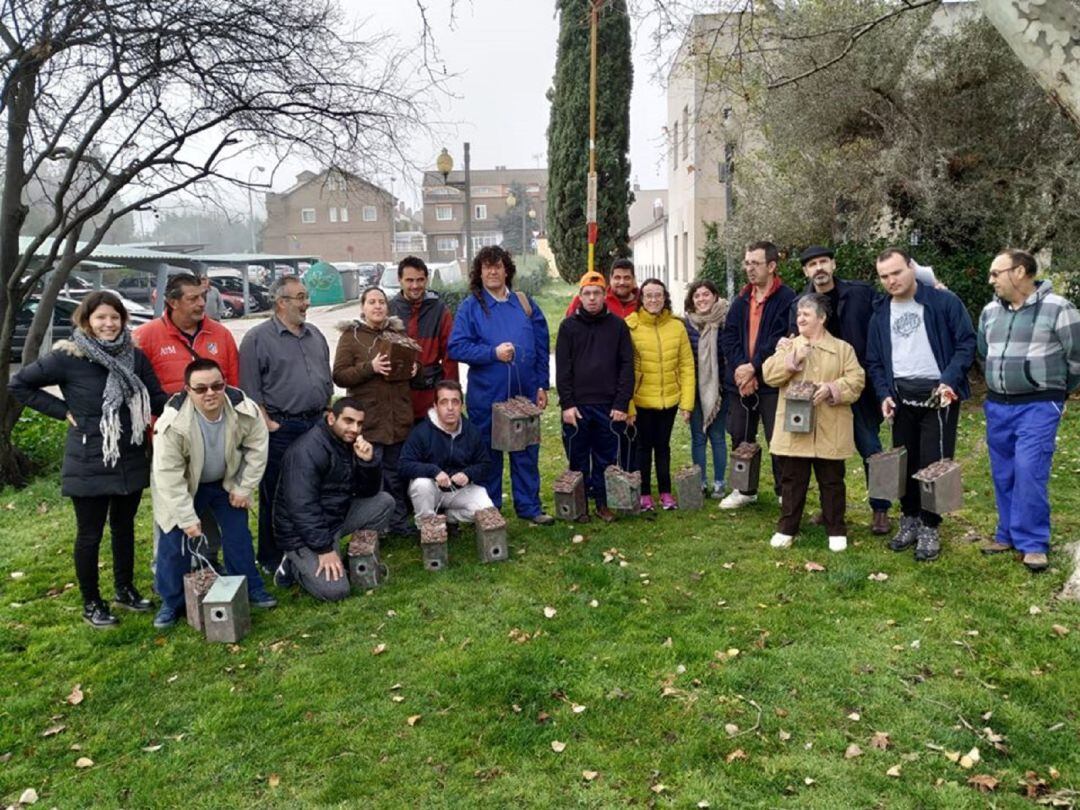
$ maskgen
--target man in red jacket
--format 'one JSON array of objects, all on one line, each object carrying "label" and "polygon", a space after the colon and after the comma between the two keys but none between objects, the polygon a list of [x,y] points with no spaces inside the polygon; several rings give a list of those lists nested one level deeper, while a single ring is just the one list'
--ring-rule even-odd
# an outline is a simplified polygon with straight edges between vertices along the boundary
[{"label": "man in red jacket", "polygon": [[205,293],[198,278],[187,273],[170,276],[165,291],[165,309],[163,315],[137,328],[134,332],[134,341],[149,359],[164,391],[170,395],[180,392],[184,386],[184,370],[193,359],[204,358],[215,360],[221,368],[228,386],[239,387],[238,350],[233,336],[225,326],[205,316]]},{"label": "man in red jacket", "polygon": [[416,256],[408,256],[400,261],[397,272],[401,290],[390,302],[390,313],[406,324],[407,334],[422,346],[418,361],[423,369],[410,383],[414,423],[426,420],[430,409],[434,406],[436,384],[443,379],[458,381],[457,362],[448,358],[447,347],[453,324],[452,314],[436,293],[428,290],[429,271],[424,261]]},{"label": "man in red jacket", "polygon": [[[613,262],[605,302],[607,310],[621,319],[625,320],[627,316],[636,310],[638,305],[638,290],[635,277],[635,267],[631,260],[623,258]],[[567,309],[566,317],[573,315],[581,305],[580,297],[575,295]]]},{"label": "man in red jacket", "polygon": [[[239,372],[238,351],[234,338],[226,327],[205,315],[206,295],[199,278],[187,272],[170,276],[165,289],[165,307],[162,316],[140,326],[133,332],[133,341],[148,358],[163,390],[170,396],[184,390],[184,370],[193,359],[206,358],[217,362],[229,386],[239,388]],[[220,533],[212,512],[207,509],[199,517],[208,542],[206,555],[215,565],[220,542]],[[155,523],[151,569],[155,572],[159,533]]]}]

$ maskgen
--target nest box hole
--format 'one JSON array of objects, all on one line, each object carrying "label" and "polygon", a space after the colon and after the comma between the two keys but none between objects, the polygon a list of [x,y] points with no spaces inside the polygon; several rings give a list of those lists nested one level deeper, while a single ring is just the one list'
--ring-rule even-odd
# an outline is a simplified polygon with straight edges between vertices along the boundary
[{"label": "nest box hole", "polygon": [[442,566],[438,560],[430,560],[428,564],[430,569],[437,570]]},{"label": "nest box hole", "polygon": [[801,424],[803,420],[803,416],[800,414],[792,414],[792,420],[794,424]]},{"label": "nest box hole", "polygon": [[366,565],[362,563],[357,565],[356,569],[358,573],[366,573],[368,569]]},{"label": "nest box hole", "polygon": [[744,462],[738,461],[735,465],[735,470],[741,472],[745,470],[746,466]]},{"label": "nest box hole", "polygon": [[211,620],[217,622],[226,621],[228,617],[227,611],[223,608],[213,608],[211,611]]},{"label": "nest box hole", "polygon": [[491,554],[493,557],[497,557],[501,555],[501,548],[497,546],[493,546],[491,549]]}]

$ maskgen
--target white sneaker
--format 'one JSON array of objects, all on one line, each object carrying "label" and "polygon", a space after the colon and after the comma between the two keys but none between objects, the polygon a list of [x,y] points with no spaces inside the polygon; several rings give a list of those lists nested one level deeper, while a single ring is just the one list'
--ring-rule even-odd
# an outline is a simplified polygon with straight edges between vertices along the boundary
[{"label": "white sneaker", "polygon": [[736,509],[748,504],[754,503],[758,500],[758,495],[747,495],[737,490],[734,490],[721,500],[719,507],[726,510]]},{"label": "white sneaker", "polygon": [[711,497],[713,499],[720,500],[724,498],[725,485],[723,481],[715,481],[712,488]]},{"label": "white sneaker", "polygon": [[839,552],[847,550],[847,540],[846,536],[829,536],[828,541],[829,550],[833,552]]},{"label": "white sneaker", "polygon": [[782,549],[791,547],[793,540],[793,536],[777,532],[772,537],[770,540],[770,545],[774,548]]}]

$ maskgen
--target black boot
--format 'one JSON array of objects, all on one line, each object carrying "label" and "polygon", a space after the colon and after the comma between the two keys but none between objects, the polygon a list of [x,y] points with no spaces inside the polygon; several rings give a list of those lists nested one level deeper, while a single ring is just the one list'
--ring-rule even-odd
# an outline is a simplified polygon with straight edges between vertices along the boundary
[{"label": "black boot", "polygon": [[118,624],[118,619],[110,613],[108,606],[99,598],[84,603],[83,620],[95,628],[101,628],[113,626]]},{"label": "black boot", "polygon": [[153,604],[151,600],[142,597],[132,584],[124,586],[117,586],[115,598],[113,602],[129,610],[137,612],[148,612],[152,610]]}]

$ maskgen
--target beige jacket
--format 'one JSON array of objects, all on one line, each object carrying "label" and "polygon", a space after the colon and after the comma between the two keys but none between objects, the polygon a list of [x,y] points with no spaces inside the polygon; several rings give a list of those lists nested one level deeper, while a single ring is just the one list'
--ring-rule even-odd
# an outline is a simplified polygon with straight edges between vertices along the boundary
[{"label": "beige jacket", "polygon": [[[175,527],[188,527],[199,521],[194,508],[194,496],[198,488],[203,465],[203,441],[196,419],[194,406],[185,391],[170,398],[162,415],[155,424],[151,473],[151,495],[155,522],[165,533]],[[268,431],[257,405],[239,389],[228,387],[224,405],[226,470],[222,485],[227,492],[249,497],[257,488],[266,467],[269,437]]]},{"label": "beige jacket", "polygon": [[[851,457],[855,452],[851,404],[858,400],[865,383],[864,371],[859,364],[854,350],[849,344],[827,333],[823,339],[815,345],[799,370],[794,367],[794,352],[809,342],[802,336],[795,338],[787,352],[778,351],[765,361],[762,370],[765,383],[780,389],[775,426],[769,450],[776,455],[842,460]],[[785,392],[790,382],[804,381],[827,384],[831,397],[815,407],[814,430],[810,433],[790,433],[783,429],[786,410]]]}]

